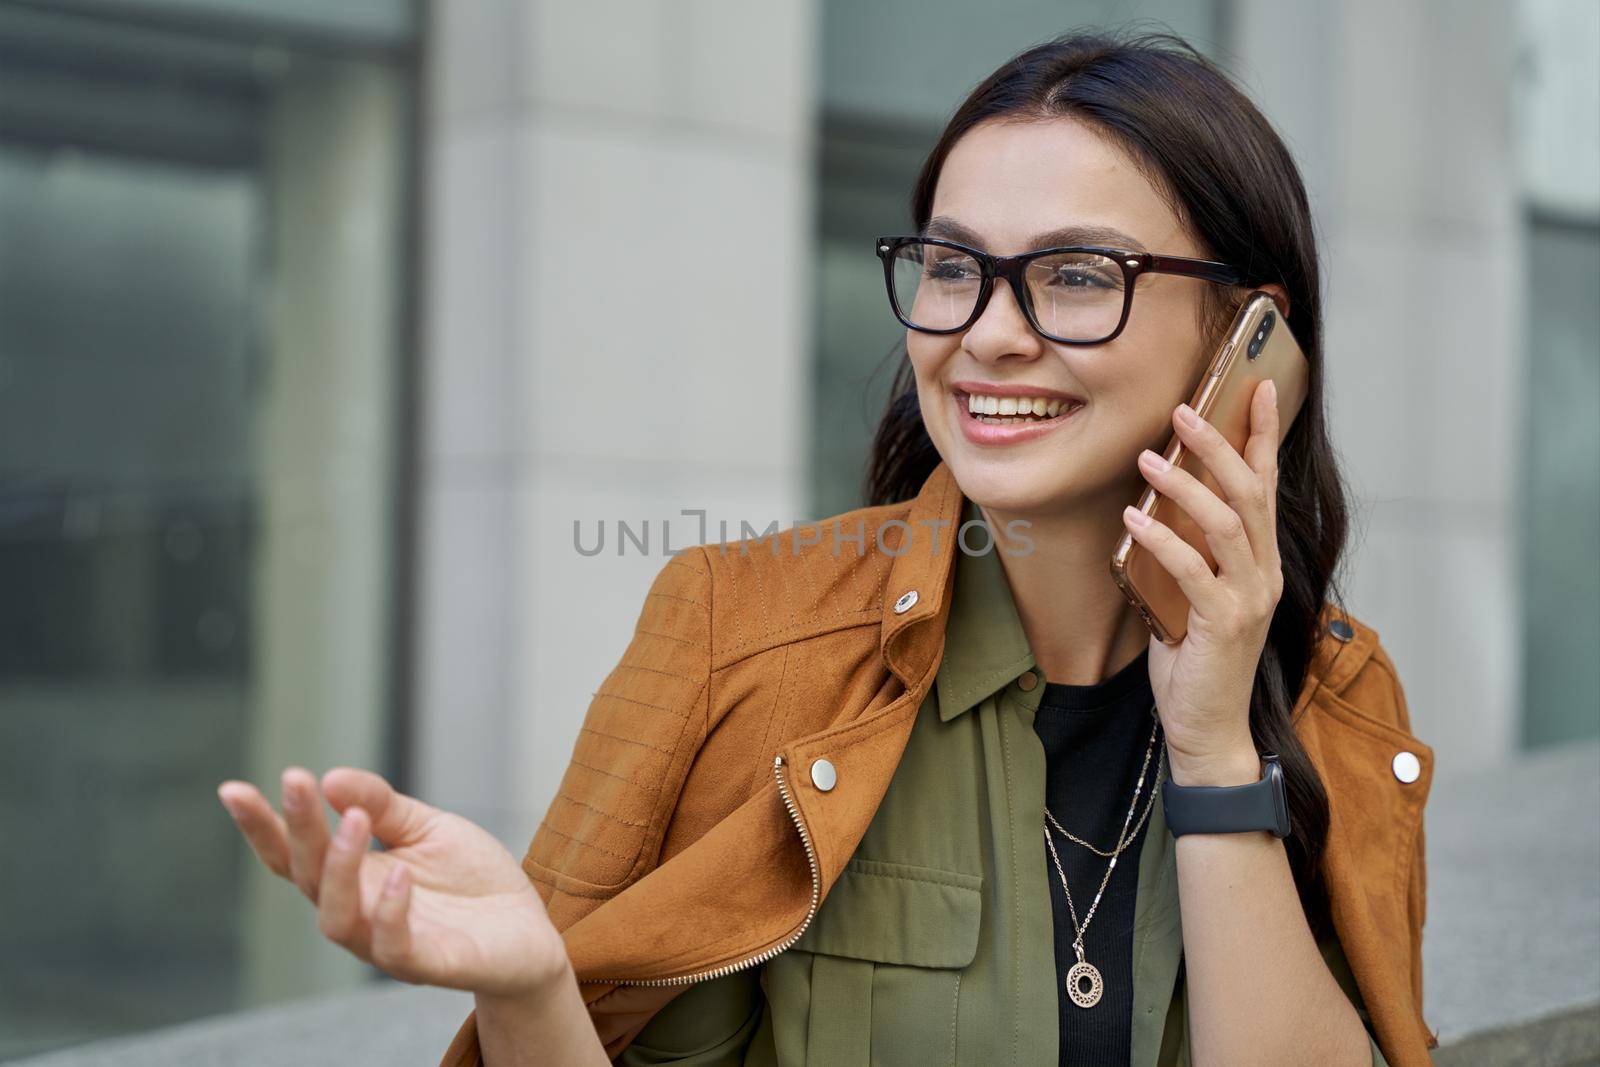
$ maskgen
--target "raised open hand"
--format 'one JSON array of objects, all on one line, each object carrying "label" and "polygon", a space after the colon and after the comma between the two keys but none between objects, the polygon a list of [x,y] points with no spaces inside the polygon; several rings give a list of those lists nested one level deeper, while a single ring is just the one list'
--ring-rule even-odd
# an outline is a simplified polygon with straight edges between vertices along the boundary
[{"label": "raised open hand", "polygon": [[[381,775],[355,768],[333,768],[319,781],[304,768],[290,767],[282,775],[283,817],[248,781],[226,780],[217,793],[259,859],[274,873],[295,884],[316,907],[318,928],[328,939],[403,981],[442,986],[498,996],[524,996],[549,988],[564,972],[567,962],[563,940],[549,920],[542,900],[512,855],[494,837],[474,823],[395,791]],[[329,835],[322,798],[342,815],[337,832]],[[384,844],[383,852],[369,849],[372,835]]]}]

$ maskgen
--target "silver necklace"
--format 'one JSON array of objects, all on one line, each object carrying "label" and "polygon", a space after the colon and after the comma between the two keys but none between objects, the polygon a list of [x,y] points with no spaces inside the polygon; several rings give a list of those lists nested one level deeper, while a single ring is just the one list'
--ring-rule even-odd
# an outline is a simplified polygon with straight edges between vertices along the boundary
[{"label": "silver necklace", "polygon": [[[1096,967],[1086,961],[1083,945],[1084,936],[1117,863],[1117,858],[1138,834],[1150,812],[1164,767],[1164,750],[1158,758],[1158,764],[1150,795],[1137,825],[1129,833],[1129,827],[1143,784],[1151,753],[1155,748],[1160,719],[1156,717],[1137,783],[1117,846],[1110,852],[1105,852],[1062,828],[1046,806],[1045,838],[1064,890],[1075,930],[1074,949],[1078,960],[1069,970],[1064,984],[1072,1002],[1082,1008],[1093,1007],[1101,998],[1104,987],[1102,975]],[[1083,922],[1079,924],[1064,869],[1057,853],[1050,831],[1052,825],[1063,835],[1101,855],[1110,857],[1107,869]],[[1082,985],[1084,980],[1090,983],[1086,989]],[[1152,716],[1156,715],[1156,708],[1152,705]]]}]

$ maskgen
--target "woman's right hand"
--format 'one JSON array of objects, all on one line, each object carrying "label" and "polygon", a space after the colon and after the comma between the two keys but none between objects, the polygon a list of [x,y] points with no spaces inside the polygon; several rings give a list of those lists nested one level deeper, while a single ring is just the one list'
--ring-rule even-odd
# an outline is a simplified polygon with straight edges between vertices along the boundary
[{"label": "woman's right hand", "polygon": [[[497,997],[525,997],[553,988],[569,967],[563,940],[548,917],[543,901],[513,856],[494,837],[474,823],[397,792],[378,774],[355,768],[332,768],[319,781],[303,768],[291,767],[282,774],[284,817],[278,814],[259,790],[246,781],[226,780],[217,793],[259,859],[274,873],[294,883],[316,907],[318,928],[328,939],[403,981],[449,987]],[[323,796],[342,817],[338,832],[330,836],[322,806]],[[371,835],[383,842],[384,851],[369,850]]]}]

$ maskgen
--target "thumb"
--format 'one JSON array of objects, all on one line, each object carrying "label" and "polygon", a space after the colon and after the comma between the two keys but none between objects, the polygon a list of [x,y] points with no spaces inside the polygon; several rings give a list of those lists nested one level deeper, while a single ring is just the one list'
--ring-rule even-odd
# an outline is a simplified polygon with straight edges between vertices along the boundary
[{"label": "thumb", "polygon": [[397,791],[381,775],[355,767],[334,767],[323,774],[321,781],[323,793],[330,805],[342,814],[347,807],[360,806],[371,817],[372,833],[387,847],[406,844],[423,836],[437,813],[437,809]]}]

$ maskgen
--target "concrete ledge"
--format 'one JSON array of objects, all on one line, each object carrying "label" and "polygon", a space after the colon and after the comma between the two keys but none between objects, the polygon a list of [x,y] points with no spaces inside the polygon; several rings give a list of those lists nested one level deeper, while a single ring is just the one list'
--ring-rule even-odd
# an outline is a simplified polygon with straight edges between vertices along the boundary
[{"label": "concrete ledge", "polygon": [[164,1028],[130,1038],[108,1039],[13,1062],[20,1067],[200,1067],[412,1067],[436,1067],[445,1048],[474,1004],[471,993],[407,985],[385,980],[358,991],[333,997],[295,1001]]},{"label": "concrete ledge", "polygon": [[1428,908],[1424,931],[1424,1016],[1440,1033],[1437,1063],[1478,1067],[1600,1064],[1600,743],[1590,741],[1536,750],[1500,767],[1453,777],[1437,772],[1424,816],[1428,858]]},{"label": "concrete ledge", "polygon": [[1511,1027],[1478,1033],[1447,1044],[1441,1038],[1441,1047],[1435,1050],[1434,1061],[1438,1067],[1497,1067],[1502,1064],[1523,1067],[1600,1067],[1596,1051],[1600,1046],[1600,1007],[1590,1006],[1533,1019]]}]

